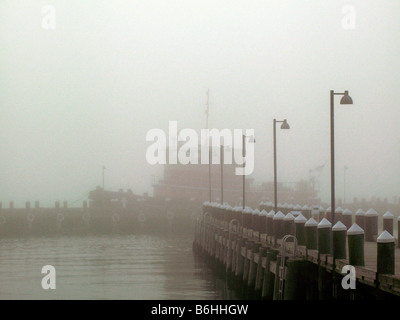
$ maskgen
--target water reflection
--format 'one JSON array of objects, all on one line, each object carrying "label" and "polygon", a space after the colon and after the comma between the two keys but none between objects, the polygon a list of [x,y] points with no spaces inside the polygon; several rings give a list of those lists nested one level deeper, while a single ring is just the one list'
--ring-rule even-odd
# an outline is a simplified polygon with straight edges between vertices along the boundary
[{"label": "water reflection", "polygon": [[[226,290],[224,280],[217,278],[215,273],[192,255],[192,236],[171,234],[163,235],[119,235],[60,237],[35,237],[19,239],[0,239],[0,299],[230,299],[235,298]],[[56,268],[57,290],[42,290],[41,285],[42,276],[41,268],[49,264]]]}]

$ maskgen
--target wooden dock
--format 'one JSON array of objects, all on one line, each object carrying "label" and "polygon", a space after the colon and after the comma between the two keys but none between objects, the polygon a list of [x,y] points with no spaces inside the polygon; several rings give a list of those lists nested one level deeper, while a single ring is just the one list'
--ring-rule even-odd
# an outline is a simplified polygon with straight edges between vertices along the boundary
[{"label": "wooden dock", "polygon": [[[400,297],[400,250],[396,245],[395,254],[395,274],[378,274],[377,269],[377,243],[373,241],[364,241],[364,266],[355,266],[356,289],[344,289],[341,284],[342,278],[348,275],[342,272],[342,268],[349,264],[349,252],[346,244],[347,259],[334,259],[332,254],[319,254],[319,250],[310,250],[304,245],[297,245],[296,255],[294,252],[294,241],[286,242],[284,252],[282,245],[282,240],[266,233],[243,227],[243,218],[240,224],[230,225],[233,218],[239,223],[240,214],[206,214],[210,208],[205,208],[203,218],[198,220],[195,233],[194,250],[211,263],[212,267],[223,271],[228,281],[233,281],[244,294],[243,298],[274,299],[291,299],[299,297],[303,299],[346,299],[350,300],[373,299],[396,299]],[[304,265],[300,269],[305,274],[306,282],[292,277],[297,271],[290,270],[292,261],[296,261]],[[286,262],[284,268],[280,268],[280,262],[283,255]],[[270,252],[275,253],[276,259],[267,258]],[[271,281],[273,281],[275,288],[271,289]],[[276,288],[280,281],[284,284]],[[273,290],[274,294],[265,292]],[[288,283],[298,281],[298,284]],[[275,280],[267,280],[271,277]]]}]

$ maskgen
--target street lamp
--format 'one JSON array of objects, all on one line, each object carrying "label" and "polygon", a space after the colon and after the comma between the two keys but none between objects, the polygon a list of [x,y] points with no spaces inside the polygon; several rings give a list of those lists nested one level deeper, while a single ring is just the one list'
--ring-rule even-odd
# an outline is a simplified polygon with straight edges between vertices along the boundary
[{"label": "street lamp", "polygon": [[[249,136],[245,135],[242,135],[242,152],[243,160],[244,158],[245,160],[246,152],[246,138],[249,138],[249,142],[254,143],[256,142],[254,137],[253,135]],[[243,193],[242,200],[243,198],[242,204],[242,208],[245,209],[245,175],[243,171]],[[245,168],[246,164],[244,159],[243,165],[243,168]]]},{"label": "street lamp", "polygon": [[285,130],[290,129],[289,123],[288,125],[286,118],[282,121],[278,121],[275,119],[273,119],[273,133],[274,161],[274,209],[276,214],[277,210],[277,160],[276,141],[276,123],[282,123],[280,127],[280,129],[281,129]]},{"label": "street lamp", "polygon": [[334,95],[341,95],[342,97],[339,104],[353,104],[353,100],[349,95],[347,90],[342,93],[335,93],[332,89],[330,92],[330,127],[331,131],[330,135],[331,147],[331,208],[332,226],[335,222],[335,174],[334,139]]}]

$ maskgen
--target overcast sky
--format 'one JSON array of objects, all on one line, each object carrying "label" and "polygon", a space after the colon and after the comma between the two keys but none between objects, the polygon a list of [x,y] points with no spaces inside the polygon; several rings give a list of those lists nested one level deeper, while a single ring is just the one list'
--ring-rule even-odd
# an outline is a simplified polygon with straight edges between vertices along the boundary
[{"label": "overcast sky", "polygon": [[[147,164],[145,154],[150,143],[145,140],[146,133],[153,128],[167,129],[169,120],[177,120],[179,128],[192,128],[198,130],[205,127],[206,90],[210,88],[210,126],[217,128],[250,128],[256,130],[256,162],[253,177],[258,181],[273,180],[272,149],[272,120],[287,118],[292,130],[278,132],[278,169],[280,182],[307,179],[309,170],[327,162],[320,176],[321,196],[326,201],[329,196],[329,90],[348,90],[355,104],[351,106],[342,106],[335,99],[337,193],[340,198],[343,193],[343,166],[347,166],[347,197],[392,197],[400,194],[400,57],[400,1],[277,1],[223,1],[81,0],[55,1],[1,0],[0,5],[0,141],[1,152],[0,173],[0,199],[6,207],[10,199],[21,205],[26,200],[52,203],[56,200],[76,201],[101,182],[102,165],[106,167],[105,185],[107,189],[131,188],[135,193],[150,192],[152,179],[162,173],[161,167]],[[54,5],[56,16],[56,29],[43,29],[44,5]],[[355,29],[343,29],[344,5],[353,5],[356,14]]]}]

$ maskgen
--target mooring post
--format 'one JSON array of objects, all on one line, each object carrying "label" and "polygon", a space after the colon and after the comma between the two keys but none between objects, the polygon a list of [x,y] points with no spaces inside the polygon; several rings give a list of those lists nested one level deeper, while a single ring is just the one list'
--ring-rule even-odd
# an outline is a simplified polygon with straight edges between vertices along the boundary
[{"label": "mooring post", "polygon": [[317,248],[317,244],[318,234],[317,229],[318,223],[312,218],[310,218],[305,224],[305,231],[306,245],[307,249],[312,250],[316,250]]},{"label": "mooring post", "polygon": [[398,245],[400,248],[400,215],[397,220],[398,230]]},{"label": "mooring post", "polygon": [[319,212],[318,219],[314,219],[317,221],[320,221],[324,218],[325,214],[325,209],[321,206],[319,206]]},{"label": "mooring post", "polygon": [[351,228],[347,232],[347,236],[349,256],[349,265],[356,266],[364,266],[364,230],[357,225],[358,224],[353,224]]},{"label": "mooring post", "polygon": [[383,215],[383,230],[386,230],[389,234],[393,235],[393,224],[394,218],[393,214],[388,211]]},{"label": "mooring post", "polygon": [[346,259],[346,239],[347,229],[345,225],[340,221],[339,221],[332,227],[333,239],[333,258],[336,259]]},{"label": "mooring post", "polygon": [[254,293],[255,299],[259,299],[262,297],[262,293],[263,283],[265,271],[262,264],[263,258],[267,257],[267,248],[265,247],[260,247],[259,250],[259,257],[257,263],[256,279],[255,284],[255,288]]},{"label": "mooring post", "polygon": [[343,210],[340,206],[336,208],[335,211],[335,222],[340,221],[342,221],[342,218]]},{"label": "mooring post", "polygon": [[311,208],[309,206],[305,205],[301,208],[301,211],[304,217],[308,218],[307,219],[311,218]]},{"label": "mooring post", "polygon": [[273,232],[275,243],[275,245],[278,239],[282,239],[283,235],[283,220],[285,216],[281,211],[279,211],[274,215],[273,220]]},{"label": "mooring post", "polygon": [[272,261],[277,261],[278,250],[268,250],[267,254],[265,270],[264,271],[263,287],[262,292],[262,300],[273,300],[274,290],[275,276],[273,272],[270,271]]},{"label": "mooring post", "polygon": [[325,217],[318,225],[317,227],[318,231],[318,238],[317,242],[318,246],[318,250],[319,254],[330,254],[331,252],[331,233],[332,225]]},{"label": "mooring post", "polygon": [[242,282],[243,292],[242,290],[244,299],[248,299],[248,295],[249,291],[248,283],[250,267],[251,258],[253,257],[253,241],[246,241],[246,247],[244,260],[243,275],[242,279],[243,283]]},{"label": "mooring post", "polygon": [[341,222],[346,226],[346,229],[349,229],[351,227],[352,223],[352,213],[347,207],[342,213],[342,218]]},{"label": "mooring post", "polygon": [[259,219],[259,223],[258,232],[261,234],[265,234],[267,231],[267,214],[268,214],[266,210],[264,208],[260,213]]},{"label": "mooring post", "polygon": [[355,216],[355,222],[358,226],[364,230],[365,228],[365,212],[360,208],[356,211]]},{"label": "mooring post", "polygon": [[275,214],[274,210],[271,210],[267,215],[266,232],[268,237],[269,236],[273,236],[273,218]]},{"label": "mooring post", "polygon": [[301,214],[299,214],[295,219],[294,221],[295,225],[295,235],[297,239],[298,243],[298,245],[305,246],[306,244],[305,228],[305,224],[307,221],[307,219]]},{"label": "mooring post", "polygon": [[365,214],[365,240],[368,241],[375,241],[375,237],[377,236],[378,232],[378,213],[372,208],[370,208]]},{"label": "mooring post", "polygon": [[329,221],[331,222],[332,220],[332,212],[331,207],[328,207],[325,212],[325,213],[324,217],[321,217],[323,218],[319,220],[322,221],[322,219],[325,218]]},{"label": "mooring post", "polygon": [[236,266],[235,270],[236,284],[237,288],[240,290],[242,286],[243,272],[244,261],[244,257],[242,255],[242,249],[245,245],[245,240],[241,237],[240,237],[237,242],[236,247]]},{"label": "mooring post", "polygon": [[294,222],[295,218],[290,211],[289,213],[287,213],[283,220],[284,232],[283,236],[284,235],[294,235],[295,233],[295,226]]},{"label": "mooring post", "polygon": [[395,272],[395,240],[393,236],[389,232],[384,230],[377,240],[377,274],[389,274],[393,275]]},{"label": "mooring post", "polygon": [[249,267],[248,284],[247,282],[248,290],[248,298],[250,299],[254,299],[255,297],[255,288],[257,272],[258,260],[256,263],[255,258],[255,254],[258,254],[259,257],[260,255],[259,253],[261,244],[259,243],[253,243],[252,245],[252,249]]}]

